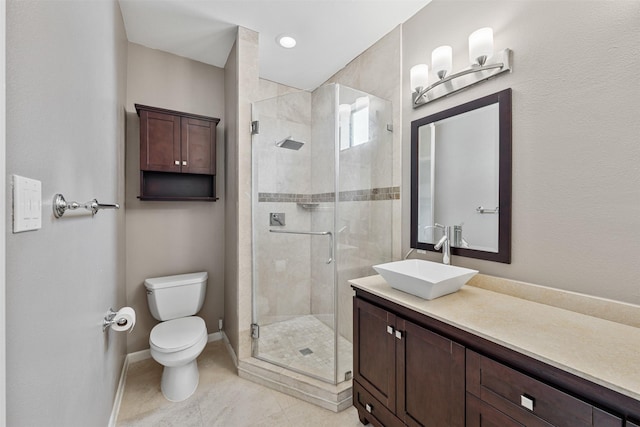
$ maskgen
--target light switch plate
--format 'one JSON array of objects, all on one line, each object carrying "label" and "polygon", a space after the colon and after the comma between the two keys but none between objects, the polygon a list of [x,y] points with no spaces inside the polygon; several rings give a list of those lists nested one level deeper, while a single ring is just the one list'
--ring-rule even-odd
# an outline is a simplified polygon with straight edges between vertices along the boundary
[{"label": "light switch plate", "polygon": [[40,229],[42,225],[42,194],[40,181],[16,175],[13,175],[13,233],[17,233],[27,231]]}]

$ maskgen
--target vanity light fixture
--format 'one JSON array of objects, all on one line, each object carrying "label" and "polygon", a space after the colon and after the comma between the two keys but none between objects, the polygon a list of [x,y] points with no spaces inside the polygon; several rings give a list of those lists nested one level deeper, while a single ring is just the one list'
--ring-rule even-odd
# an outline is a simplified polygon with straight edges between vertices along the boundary
[{"label": "vanity light fixture", "polygon": [[288,49],[290,49],[296,46],[297,42],[292,36],[286,35],[281,35],[276,38],[278,44],[282,47]]},{"label": "vanity light fixture", "polygon": [[432,51],[432,70],[437,78],[436,82],[429,86],[429,67],[425,64],[414,65],[410,71],[410,77],[413,105],[413,109],[440,98],[454,93],[507,71],[511,71],[510,54],[510,48],[494,53],[493,40],[493,29],[486,27],[475,31],[469,37],[469,57],[471,66],[452,75],[452,46],[440,46]]}]

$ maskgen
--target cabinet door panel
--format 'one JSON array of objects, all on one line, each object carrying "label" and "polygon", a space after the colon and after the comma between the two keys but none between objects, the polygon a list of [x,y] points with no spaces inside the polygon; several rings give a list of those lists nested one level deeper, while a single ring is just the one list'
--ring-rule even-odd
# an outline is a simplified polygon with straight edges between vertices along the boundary
[{"label": "cabinet door panel", "polygon": [[180,148],[180,117],[172,115],[155,112],[141,111],[140,118],[141,134],[140,157],[140,169],[150,171],[175,172],[180,172],[181,167],[179,162],[181,157]]},{"label": "cabinet door panel", "polygon": [[384,310],[359,299],[354,299],[354,365],[355,379],[360,382],[373,397],[384,404],[390,411],[395,412],[396,404],[395,337],[387,331],[387,327],[393,327],[395,323],[395,316]]},{"label": "cabinet door panel", "polygon": [[181,140],[182,144],[182,172],[186,173],[205,174],[215,174],[215,132],[216,126],[212,122],[184,117],[182,120],[182,136]]},{"label": "cabinet door panel", "polygon": [[402,342],[397,345],[398,374],[399,383],[398,394],[398,414],[409,426],[437,426],[460,427],[464,426],[465,390],[465,350],[463,346],[410,322],[398,319],[397,323],[398,329],[402,331]]}]

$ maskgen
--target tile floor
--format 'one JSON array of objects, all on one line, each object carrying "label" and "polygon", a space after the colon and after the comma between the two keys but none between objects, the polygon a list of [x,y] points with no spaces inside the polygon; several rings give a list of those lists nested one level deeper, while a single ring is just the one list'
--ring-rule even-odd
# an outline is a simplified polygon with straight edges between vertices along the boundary
[{"label": "tile floor", "polygon": [[[258,358],[328,381],[333,383],[335,364],[334,358],[335,348],[334,342],[335,335],[332,329],[313,315],[307,315],[262,326],[260,330],[260,337],[258,341]],[[338,378],[344,378],[346,372],[352,370],[352,344],[343,337],[338,337]]]},{"label": "tile floor", "polygon": [[195,394],[183,402],[173,403],[165,400],[160,391],[161,366],[151,359],[144,360],[129,366],[124,394],[117,422],[118,427],[211,427],[215,426],[230,427],[260,426],[287,427],[361,427],[355,408],[351,407],[337,414],[238,377],[233,363],[225,345],[222,341],[215,341],[208,344],[198,360],[200,375],[200,382]]}]

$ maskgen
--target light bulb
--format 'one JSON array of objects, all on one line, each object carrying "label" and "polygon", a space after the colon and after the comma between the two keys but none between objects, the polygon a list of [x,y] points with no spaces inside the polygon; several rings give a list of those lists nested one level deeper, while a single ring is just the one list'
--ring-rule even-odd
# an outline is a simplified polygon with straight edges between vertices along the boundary
[{"label": "light bulb", "polygon": [[440,79],[443,79],[446,75],[451,73],[452,67],[452,47],[444,45],[437,48],[432,51],[432,67],[433,71],[437,74]]},{"label": "light bulb", "polygon": [[425,64],[420,64],[413,66],[410,70],[410,83],[412,91],[418,91],[428,86],[428,66]]},{"label": "light bulb", "polygon": [[493,55],[493,30],[489,26],[475,31],[469,37],[469,57],[471,64],[476,64],[483,65],[489,57]]}]

